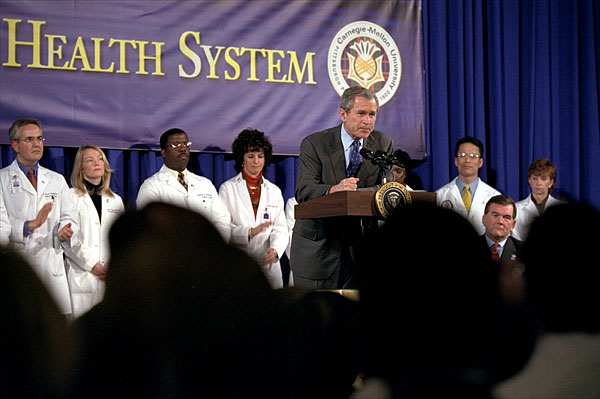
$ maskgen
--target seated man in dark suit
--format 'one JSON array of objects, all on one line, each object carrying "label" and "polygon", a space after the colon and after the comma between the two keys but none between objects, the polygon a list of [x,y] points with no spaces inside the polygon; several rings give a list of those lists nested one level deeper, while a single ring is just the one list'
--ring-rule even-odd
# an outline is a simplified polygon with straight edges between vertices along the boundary
[{"label": "seated man in dark suit", "polygon": [[485,239],[487,245],[491,252],[492,259],[498,262],[515,261],[522,246],[522,242],[510,236],[511,231],[513,230],[516,224],[516,213],[517,211],[515,203],[510,197],[503,195],[496,195],[488,200],[486,204],[482,221],[485,228],[485,232],[481,237]]}]

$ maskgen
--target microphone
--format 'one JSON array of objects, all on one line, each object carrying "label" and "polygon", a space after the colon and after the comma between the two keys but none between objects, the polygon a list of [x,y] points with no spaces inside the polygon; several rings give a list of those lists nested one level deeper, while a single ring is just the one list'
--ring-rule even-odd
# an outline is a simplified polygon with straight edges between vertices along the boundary
[{"label": "microphone", "polygon": [[360,155],[365,159],[370,161],[381,168],[386,168],[390,166],[386,159],[387,154],[385,152],[378,150],[374,152],[363,147],[360,151]]},{"label": "microphone", "polygon": [[374,153],[366,148],[362,147],[364,148],[361,148],[359,154],[365,159],[369,160],[373,160],[374,158]]},{"label": "microphone", "polygon": [[391,165],[396,165],[400,167],[401,168],[405,168],[405,165],[400,161],[398,159],[394,154],[390,154],[386,156],[386,159],[391,167]]}]

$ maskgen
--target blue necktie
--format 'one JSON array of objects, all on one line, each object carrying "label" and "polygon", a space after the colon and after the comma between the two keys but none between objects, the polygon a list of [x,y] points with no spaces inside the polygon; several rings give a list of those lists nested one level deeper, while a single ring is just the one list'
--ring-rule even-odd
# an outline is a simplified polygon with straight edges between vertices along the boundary
[{"label": "blue necktie", "polygon": [[360,154],[360,140],[355,140],[352,145],[349,164],[347,168],[346,175],[348,177],[356,177],[358,171],[363,159]]}]

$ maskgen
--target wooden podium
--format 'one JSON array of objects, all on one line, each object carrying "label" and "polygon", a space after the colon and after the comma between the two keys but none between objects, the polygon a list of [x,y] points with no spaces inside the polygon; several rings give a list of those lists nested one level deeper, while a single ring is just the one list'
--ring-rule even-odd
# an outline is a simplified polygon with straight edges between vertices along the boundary
[{"label": "wooden podium", "polygon": [[[309,219],[342,216],[356,216],[379,217],[374,198],[377,191],[343,191],[330,194],[296,205],[294,209],[296,219]],[[412,202],[436,202],[436,192],[410,191]]]}]

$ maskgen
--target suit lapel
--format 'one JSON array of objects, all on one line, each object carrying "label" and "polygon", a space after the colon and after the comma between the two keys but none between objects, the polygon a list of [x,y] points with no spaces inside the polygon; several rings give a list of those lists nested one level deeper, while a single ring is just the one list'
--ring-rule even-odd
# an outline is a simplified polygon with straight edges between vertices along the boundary
[{"label": "suit lapel", "polygon": [[334,175],[334,180],[336,183],[347,177],[346,176],[346,165],[343,145],[340,137],[341,133],[341,124],[331,130],[331,133],[327,135],[327,142],[325,143],[330,162],[330,170],[332,170]]},{"label": "suit lapel", "polygon": [[[364,159],[360,167],[357,177],[360,179],[359,182],[360,187],[365,187],[373,185],[377,183],[377,181],[372,179],[373,174],[377,177],[379,171],[379,167],[375,165],[369,160]],[[371,134],[363,142],[363,147],[368,149],[374,151],[378,148],[376,141]]]},{"label": "suit lapel", "polygon": [[509,237],[506,242],[500,258],[501,261],[507,261],[511,260],[512,255],[516,253],[516,248],[513,242],[510,237]]}]

